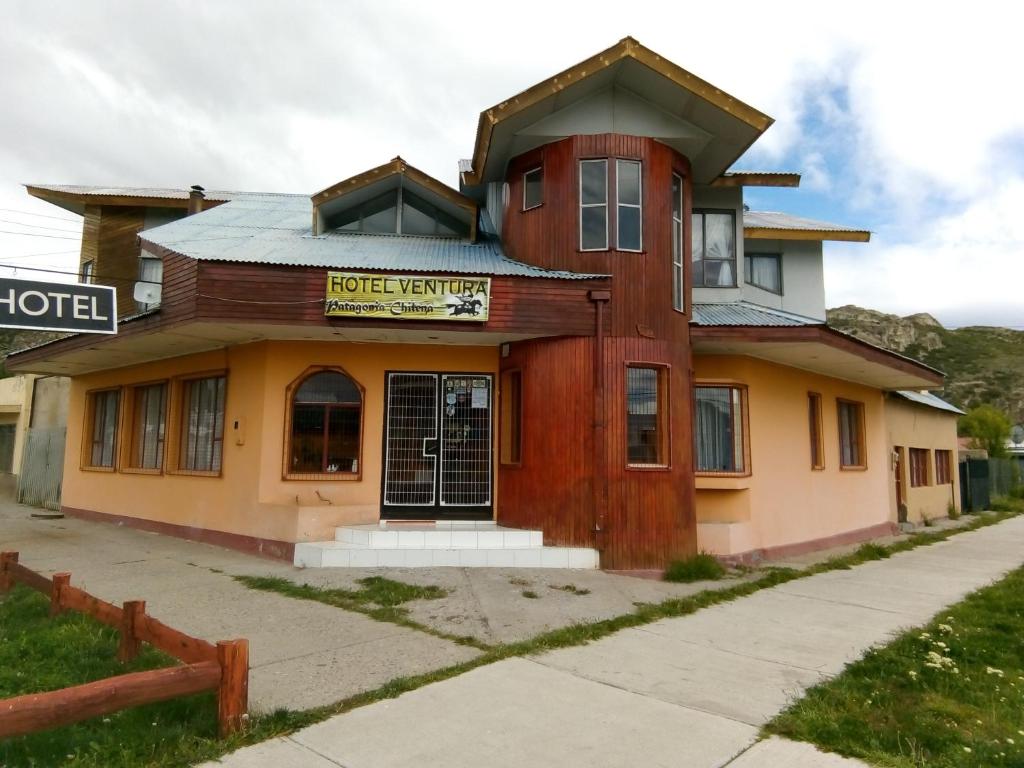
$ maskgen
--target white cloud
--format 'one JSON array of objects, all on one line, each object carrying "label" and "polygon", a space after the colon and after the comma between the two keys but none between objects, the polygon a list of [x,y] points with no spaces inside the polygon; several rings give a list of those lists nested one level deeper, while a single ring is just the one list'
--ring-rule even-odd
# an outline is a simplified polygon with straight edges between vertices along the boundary
[{"label": "white cloud", "polygon": [[967,323],[995,323],[1024,328],[1024,207],[1024,177],[1005,182],[995,193],[971,204],[963,211],[934,219],[915,240],[901,240],[896,230],[878,234],[870,246],[855,244],[845,248],[833,243],[826,246],[826,292],[830,306],[852,303],[864,305],[863,296],[873,296],[872,308],[902,314],[926,311],[952,326]]}]

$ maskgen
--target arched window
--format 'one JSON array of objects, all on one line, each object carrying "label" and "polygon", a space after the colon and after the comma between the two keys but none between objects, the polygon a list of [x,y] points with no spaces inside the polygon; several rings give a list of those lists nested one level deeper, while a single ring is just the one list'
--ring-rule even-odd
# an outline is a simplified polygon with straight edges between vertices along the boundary
[{"label": "arched window", "polygon": [[362,394],[357,384],[341,371],[325,370],[313,374],[304,379],[294,391],[291,401],[291,421],[288,474],[316,474],[359,473]]}]

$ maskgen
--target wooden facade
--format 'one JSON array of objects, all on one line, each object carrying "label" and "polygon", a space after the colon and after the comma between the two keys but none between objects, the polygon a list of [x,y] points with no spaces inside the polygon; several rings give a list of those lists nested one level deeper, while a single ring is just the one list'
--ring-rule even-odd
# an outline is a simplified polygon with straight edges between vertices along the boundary
[{"label": "wooden facade", "polygon": [[[691,358],[688,315],[672,308],[672,175],[684,179],[683,220],[688,221],[691,197],[688,160],[654,139],[608,134],[569,137],[512,159],[508,169],[509,203],[503,216],[503,241],[511,257],[540,266],[611,275],[610,300],[606,304],[607,327],[587,338],[524,341],[512,345],[511,354],[502,360],[502,370],[521,370],[523,397],[522,462],[516,467],[500,466],[498,520],[516,526],[542,526],[549,541],[565,544],[601,548],[603,568],[652,568],[696,551],[691,422]],[[611,174],[616,158],[641,161],[642,251],[580,251],[578,162],[607,157]],[[626,368],[630,363],[664,369],[668,457],[663,467],[630,466],[626,454]],[[523,172],[543,167],[542,205],[522,211]],[[615,244],[614,179],[609,182],[609,245]],[[689,285],[690,242],[683,237],[684,285]]]}]

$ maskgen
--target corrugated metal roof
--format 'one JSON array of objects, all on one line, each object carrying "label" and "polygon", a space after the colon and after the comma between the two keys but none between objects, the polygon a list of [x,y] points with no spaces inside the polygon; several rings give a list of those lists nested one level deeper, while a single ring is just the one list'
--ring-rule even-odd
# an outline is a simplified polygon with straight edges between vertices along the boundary
[{"label": "corrugated metal roof", "polygon": [[495,275],[569,279],[591,279],[605,276],[543,269],[506,258],[498,239],[485,238],[476,243],[454,238],[331,232],[318,236],[311,235],[311,199],[300,195],[273,197],[239,198],[217,207],[140,233],[141,240],[199,260],[271,264],[329,268]]},{"label": "corrugated metal roof", "polygon": [[[28,184],[32,187],[57,192],[90,196],[133,197],[144,197],[183,200],[189,197],[189,189],[171,188],[122,187],[112,187],[77,185]],[[298,195],[283,193],[247,192],[241,191],[204,190],[205,200],[226,201],[242,198],[279,197],[294,197]]]},{"label": "corrugated metal roof", "polygon": [[867,232],[864,230],[800,217],[785,213],[765,211],[744,211],[743,216],[744,228],[785,229],[832,232]]},{"label": "corrugated metal roof", "polygon": [[922,405],[962,415],[965,412],[943,400],[935,395],[925,391],[905,390],[898,390],[896,394],[909,401]]},{"label": "corrugated metal roof", "polygon": [[824,325],[824,321],[815,319],[776,309],[765,307],[744,301],[724,303],[696,303],[692,304],[691,323],[702,326],[747,326],[762,327],[766,326],[789,327]]}]

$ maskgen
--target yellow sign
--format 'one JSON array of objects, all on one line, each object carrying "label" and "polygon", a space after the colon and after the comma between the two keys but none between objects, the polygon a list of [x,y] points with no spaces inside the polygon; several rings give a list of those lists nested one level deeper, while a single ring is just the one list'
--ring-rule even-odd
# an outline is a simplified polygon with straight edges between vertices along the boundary
[{"label": "yellow sign", "polygon": [[486,321],[488,317],[491,282],[490,278],[472,276],[423,276],[328,272],[327,277],[325,315],[330,316],[381,318],[404,320],[433,320]]}]

